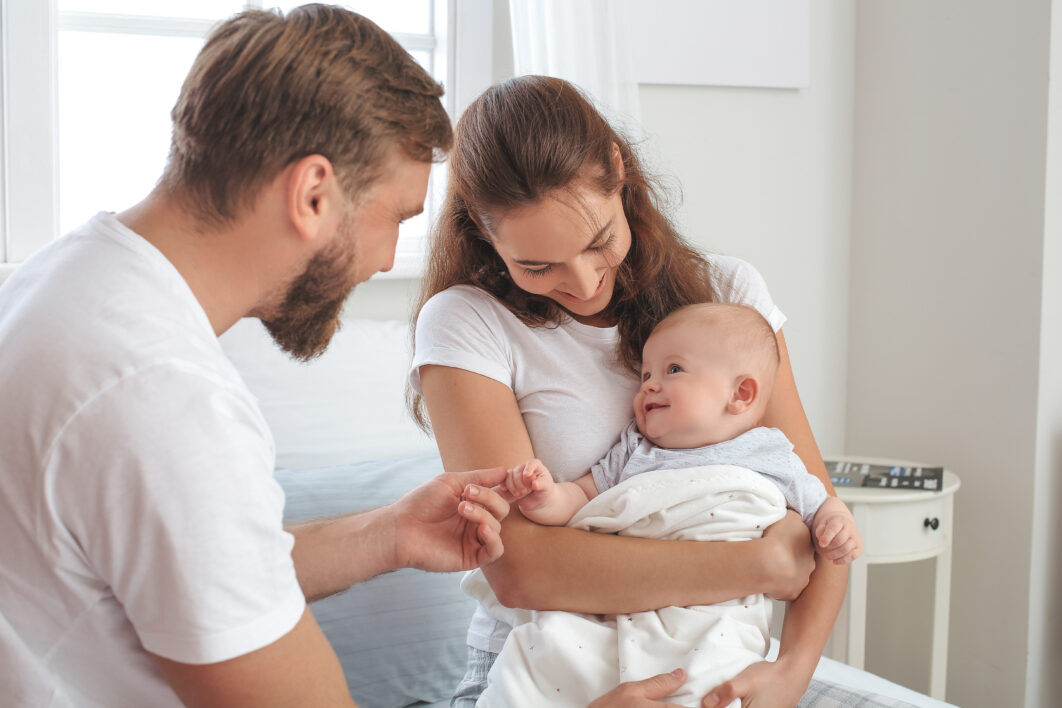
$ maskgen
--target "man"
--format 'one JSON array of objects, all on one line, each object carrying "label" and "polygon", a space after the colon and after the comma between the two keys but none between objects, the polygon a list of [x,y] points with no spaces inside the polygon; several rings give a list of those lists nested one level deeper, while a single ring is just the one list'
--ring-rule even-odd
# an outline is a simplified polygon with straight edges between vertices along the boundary
[{"label": "man", "polygon": [[438,100],[442,90],[392,38],[368,20],[337,8],[306,6],[284,16],[258,11],[244,12],[215,28],[193,66],[174,109],[172,151],[161,181],[144,201],[119,214],[102,214],[33,257],[0,289],[0,693],[6,705],[93,706],[352,706],[337,659],[306,608],[306,600],[329,595],[368,577],[405,565],[434,571],[470,568],[500,556],[499,522],[508,506],[489,488],[504,477],[504,470],[441,475],[392,505],[363,514],[282,529],[283,494],[272,478],[273,440],[254,401],[215,339],[242,316],[260,317],[283,349],[304,360],[322,351],[336,328],[341,305],[355,284],[392,265],[399,222],[422,210],[431,159],[451,144],[450,122]]}]

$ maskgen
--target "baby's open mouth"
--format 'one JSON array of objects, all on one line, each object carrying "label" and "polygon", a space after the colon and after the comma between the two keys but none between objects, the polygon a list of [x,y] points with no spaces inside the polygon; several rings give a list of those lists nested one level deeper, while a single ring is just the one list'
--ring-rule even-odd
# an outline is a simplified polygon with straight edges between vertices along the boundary
[{"label": "baby's open mouth", "polygon": [[667,406],[661,403],[657,403],[650,403],[645,406],[646,413],[647,413],[660,408],[666,408]]}]

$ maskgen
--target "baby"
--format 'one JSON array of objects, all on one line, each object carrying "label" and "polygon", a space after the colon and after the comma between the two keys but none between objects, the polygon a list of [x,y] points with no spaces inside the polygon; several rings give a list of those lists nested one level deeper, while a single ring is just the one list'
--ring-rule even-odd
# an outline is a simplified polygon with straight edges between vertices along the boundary
[{"label": "baby", "polygon": [[618,442],[587,474],[571,483],[556,483],[541,461],[533,460],[510,470],[503,486],[527,518],[544,525],[563,525],[593,497],[635,475],[652,470],[679,469],[713,465],[736,465],[762,474],[781,490],[789,507],[797,511],[812,530],[816,548],[822,556],[838,564],[851,562],[863,551],[852,514],[841,500],[827,495],[822,481],[808,472],[781,430],[760,426],[780,360],[775,334],[764,318],[751,307],[706,302],[678,309],[658,324],[643,347],[642,384],[633,401],[635,419]]}]

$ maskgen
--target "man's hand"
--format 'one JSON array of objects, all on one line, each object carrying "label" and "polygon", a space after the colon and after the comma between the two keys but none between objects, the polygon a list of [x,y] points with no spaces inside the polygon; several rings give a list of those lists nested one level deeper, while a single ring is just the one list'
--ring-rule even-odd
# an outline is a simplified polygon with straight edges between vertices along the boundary
[{"label": "man's hand", "polygon": [[807,527],[795,511],[789,510],[784,518],[768,527],[764,532],[764,537],[776,545],[777,562],[772,565],[771,582],[776,585],[766,593],[771,598],[782,601],[791,601],[799,597],[808,583],[815,568],[814,547]]},{"label": "man's hand", "polygon": [[588,708],[660,708],[665,707],[678,708],[678,704],[662,703],[657,700],[672,694],[684,683],[686,677],[683,669],[677,669],[671,673],[661,674],[642,680],[623,683],[592,702]]},{"label": "man's hand", "polygon": [[396,567],[409,567],[438,572],[468,570],[494,561],[502,555],[503,549],[500,533],[500,521],[508,514],[509,505],[492,487],[506,479],[506,468],[498,468],[460,473],[444,473],[415,488],[392,505],[393,511]]},{"label": "man's hand", "polygon": [[752,664],[732,679],[714,689],[705,696],[701,704],[703,708],[724,708],[740,698],[741,706],[761,708],[794,708],[808,688],[807,680],[788,670],[785,663],[764,661]]}]

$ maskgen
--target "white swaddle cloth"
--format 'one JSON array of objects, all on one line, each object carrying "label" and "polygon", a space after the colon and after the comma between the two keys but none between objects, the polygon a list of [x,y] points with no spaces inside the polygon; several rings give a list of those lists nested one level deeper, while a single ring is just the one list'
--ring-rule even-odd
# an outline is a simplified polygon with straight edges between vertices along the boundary
[{"label": "white swaddle cloth", "polygon": [[[753,663],[762,660],[769,646],[770,603],[762,594],[706,606],[676,607],[624,615],[593,615],[554,611],[511,610],[500,605],[479,570],[467,575],[462,587],[498,618],[515,626],[489,674],[488,686],[476,704],[485,708],[521,708],[543,706],[582,708],[623,681],[637,680],[682,667],[689,680],[666,701],[697,707],[704,694]],[[642,473],[595,497],[570,520],[569,526],[598,532],[657,539],[715,541],[760,538],[763,529],[783,517],[787,508],[779,488],[758,473],[728,464]]]}]

